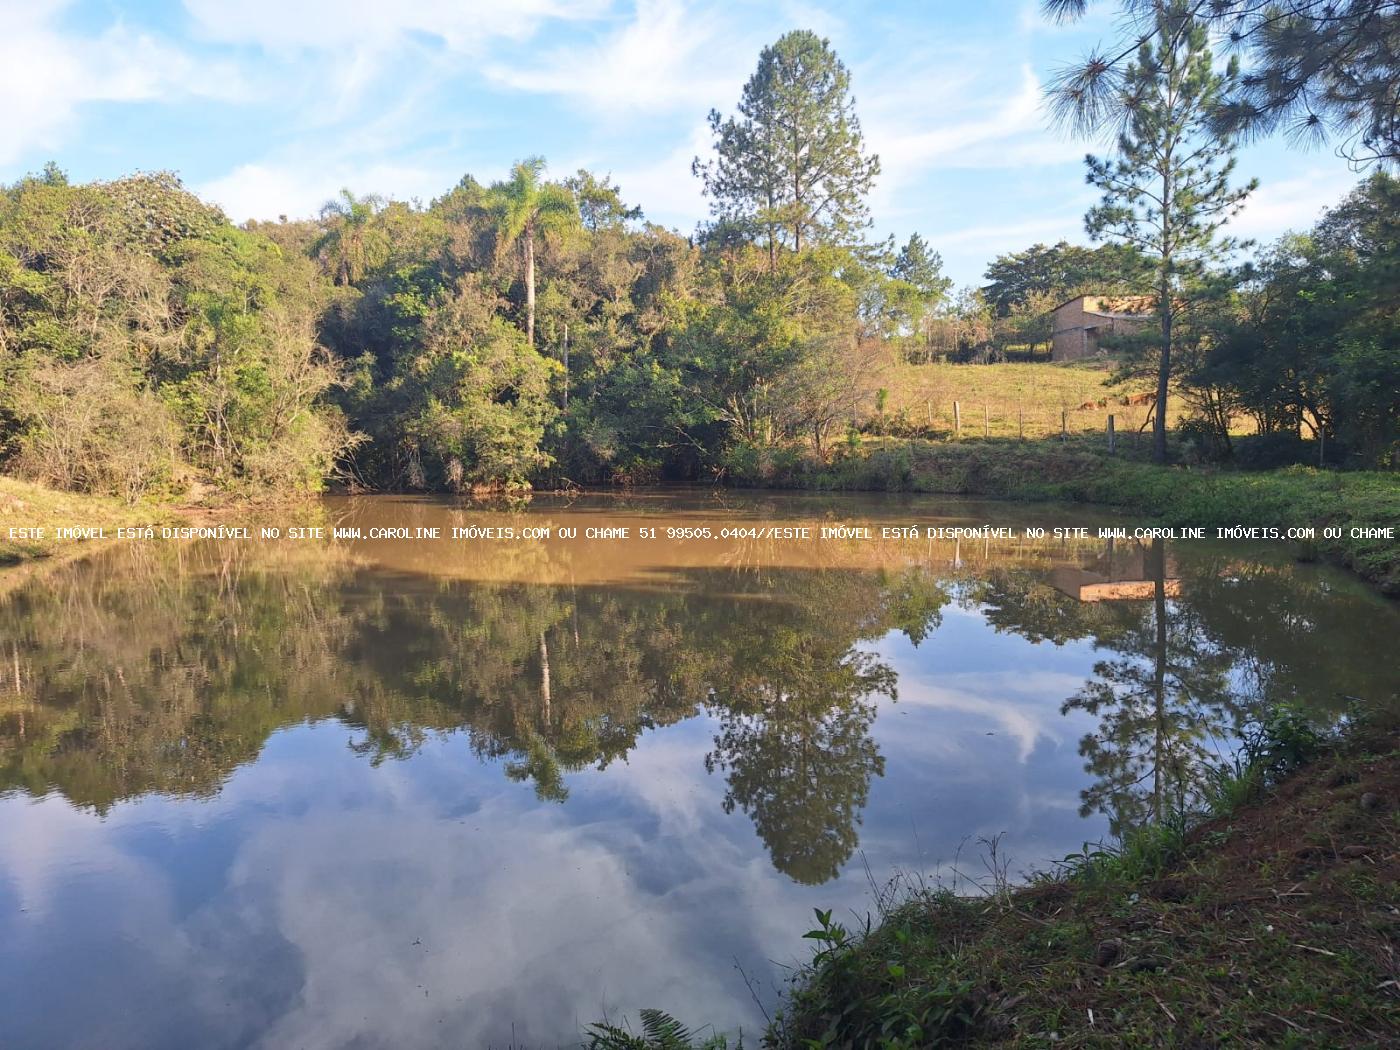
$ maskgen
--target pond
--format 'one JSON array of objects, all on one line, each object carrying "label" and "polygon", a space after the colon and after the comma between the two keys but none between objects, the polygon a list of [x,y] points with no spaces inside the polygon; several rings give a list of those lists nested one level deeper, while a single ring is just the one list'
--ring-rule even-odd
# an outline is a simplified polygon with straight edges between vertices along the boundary
[{"label": "pond", "polygon": [[[1343,574],[1293,561],[1287,548],[1199,542],[991,539],[805,541],[718,535],[724,524],[1101,524],[1084,510],[907,499],[689,494],[535,501],[511,510],[396,497],[332,499],[297,513],[305,524],[360,530],[361,540],[124,544],[9,585],[0,601],[0,1047],[445,1047],[578,1045],[584,1024],[659,1006],[686,1021],[757,1034],[792,969],[805,958],[814,906],[851,921],[873,910],[876,890],[896,875],[974,890],[1002,862],[1014,877],[1192,799],[1252,719],[1279,703],[1298,704],[1322,724],[1344,717],[1350,698],[1395,695],[1398,610]],[[549,528],[542,541],[369,539],[372,528]],[[629,539],[587,539],[589,529],[631,528]]]}]

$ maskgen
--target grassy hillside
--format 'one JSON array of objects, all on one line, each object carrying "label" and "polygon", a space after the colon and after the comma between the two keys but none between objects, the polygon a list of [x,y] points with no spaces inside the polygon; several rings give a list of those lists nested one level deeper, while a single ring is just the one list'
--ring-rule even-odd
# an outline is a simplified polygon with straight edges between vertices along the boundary
[{"label": "grassy hillside", "polygon": [[[883,380],[889,395],[885,416],[897,430],[906,427],[948,436],[953,430],[953,401],[960,402],[963,437],[978,437],[1040,437],[1060,434],[1062,410],[1067,413],[1066,426],[1071,433],[1102,432],[1111,412],[1119,432],[1137,431],[1147,420],[1148,404],[1122,405],[1123,398],[1152,393],[1149,384],[1105,385],[1111,374],[1108,362],[1094,360],[1065,363],[1013,363],[978,365],[936,363],[925,365],[900,364],[889,367]],[[1169,401],[1168,421],[1173,423],[1185,408],[1178,397]],[[1241,433],[1248,429],[1247,421],[1241,421]]]}]

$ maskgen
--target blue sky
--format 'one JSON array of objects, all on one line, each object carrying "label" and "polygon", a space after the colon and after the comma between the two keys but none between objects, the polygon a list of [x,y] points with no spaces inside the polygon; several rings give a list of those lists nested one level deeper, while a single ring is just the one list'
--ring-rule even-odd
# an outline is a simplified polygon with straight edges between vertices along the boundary
[{"label": "blue sky", "polygon": [[[611,175],[648,218],[688,233],[707,211],[689,162],[709,147],[704,117],[711,107],[731,111],[762,47],[790,28],[810,28],[828,37],[849,67],[869,146],[881,156],[883,173],[871,202],[874,235],[922,233],[944,257],[947,271],[959,284],[976,283],[994,255],[1062,238],[1085,243],[1081,217],[1094,196],[1082,180],[1085,144],[1047,129],[1041,87],[1056,68],[1114,32],[1113,5],[1100,5],[1077,27],[1055,27],[1040,17],[1036,0],[886,2],[695,0],[316,0],[0,0],[0,180],[9,181],[54,159],[77,180],[107,179],[140,169],[175,169],[192,189],[223,206],[234,220],[310,215],[341,187],[427,201],[470,172],[483,181],[501,177],[516,158],[543,154],[558,177],[582,166]],[[1240,175],[1260,177],[1262,187],[1236,225],[1240,235],[1264,239],[1308,225],[1358,178],[1328,150],[1296,151],[1275,140],[1241,151]]]}]

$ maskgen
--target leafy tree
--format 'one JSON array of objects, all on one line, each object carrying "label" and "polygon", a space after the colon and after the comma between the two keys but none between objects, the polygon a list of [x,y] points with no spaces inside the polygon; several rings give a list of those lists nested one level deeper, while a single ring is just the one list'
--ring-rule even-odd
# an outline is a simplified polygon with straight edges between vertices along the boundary
[{"label": "leafy tree", "polygon": [[900,250],[890,271],[892,277],[909,285],[931,306],[936,305],[951,287],[951,280],[942,274],[942,259],[938,253],[930,251],[928,245],[919,234],[914,233]]},{"label": "leafy tree", "polygon": [[1166,462],[1166,406],[1172,371],[1173,326],[1185,284],[1203,273],[1206,262],[1235,247],[1233,241],[1216,236],[1222,224],[1240,207],[1255,183],[1236,190],[1229,185],[1234,163],[1232,141],[1216,133],[1212,120],[1237,72],[1233,61],[1224,73],[1215,71],[1204,25],[1193,21],[1185,3],[1175,2],[1157,10],[1157,32],[1124,70],[1117,98],[1117,119],[1123,122],[1115,158],[1086,157],[1088,182],[1103,192],[1102,202],[1086,215],[1086,228],[1095,239],[1114,236],[1151,257],[1160,329],[1157,351],[1157,382],[1153,453],[1155,462]]},{"label": "leafy tree", "polygon": [[1139,251],[1130,245],[1110,244],[1089,248],[1061,241],[1052,246],[1037,244],[1023,251],[1000,255],[987,267],[984,276],[988,282],[982,289],[984,297],[999,317],[1009,316],[1019,307],[1026,307],[1034,296],[1050,297],[1058,303],[1079,293],[1089,294],[1118,293],[1139,290],[1148,266]]},{"label": "leafy tree", "polygon": [[1054,309],[1063,301],[1059,296],[1044,292],[1033,292],[1023,302],[1016,304],[1006,316],[995,320],[993,328],[993,341],[1004,348],[1013,345],[1025,346],[1033,355],[1039,344],[1050,345],[1053,337]]},{"label": "leafy tree", "polygon": [[368,269],[381,259],[387,248],[383,231],[377,227],[375,220],[384,203],[381,197],[371,195],[357,197],[348,189],[342,189],[338,198],[327,202],[321,209],[320,218],[324,231],[310,246],[311,257],[321,259],[339,286],[360,282]]},{"label": "leafy tree", "polygon": [[995,318],[980,290],[969,286],[959,290],[950,303],[934,318],[929,330],[928,341],[930,357],[935,352],[965,360],[974,355],[985,355],[992,342]]},{"label": "leafy tree", "polygon": [[[1340,137],[1342,151],[1358,164],[1400,160],[1400,8],[1388,0],[1190,0],[1182,9],[1190,18],[1172,25],[1172,46],[1181,46],[1195,24],[1225,39],[1248,60],[1246,68],[1211,117],[1221,136],[1281,131],[1305,143]],[[1134,55],[1158,36],[1163,0],[1122,0],[1128,17],[1126,37],[1090,53],[1081,63],[1062,72],[1054,97],[1061,115],[1085,127],[1097,127],[1118,108],[1119,83]],[[1054,18],[1071,21],[1083,15],[1089,0],[1042,0],[1045,11]]]},{"label": "leafy tree", "polygon": [[942,274],[942,260],[938,253],[931,251],[922,237],[915,232],[898,252],[889,268],[887,281],[880,283],[883,306],[896,335],[903,338],[917,338],[927,343],[927,323],[947,296],[953,282]]},{"label": "leafy tree", "polygon": [[[706,418],[726,426],[729,437],[742,446],[766,448],[800,433],[806,434],[814,420],[804,416],[803,405],[830,407],[832,390],[809,400],[815,389],[809,382],[814,362],[845,353],[854,364],[856,292],[850,283],[855,262],[849,252],[825,246],[780,258],[776,271],[768,271],[766,253],[750,245],[710,261],[712,278],[720,287],[710,297],[675,305],[675,350],[687,364],[680,372],[686,393],[705,409]],[[855,379],[844,367],[832,374]]]},{"label": "leafy tree", "polygon": [[310,262],[253,233],[233,228],[222,214],[183,189],[176,177],[163,172],[83,186],[71,186],[53,173],[21,181],[0,194],[0,267],[6,277],[0,297],[0,428],[0,444],[15,456],[11,467],[49,484],[134,498],[177,490],[196,480],[235,490],[317,490],[354,439],[324,396],[339,380],[339,370],[316,343],[313,329],[323,292]]},{"label": "leafy tree", "polygon": [[1334,440],[1368,466],[1382,465],[1400,441],[1400,399],[1393,379],[1400,371],[1400,264],[1400,181],[1377,172],[1324,217],[1309,234],[1285,236],[1246,271],[1236,310],[1217,319],[1210,331],[1210,346],[1189,378],[1192,386],[1217,386],[1230,391],[1264,434],[1299,434],[1305,428],[1322,441]]},{"label": "leafy tree", "polygon": [[620,229],[628,222],[638,221],[643,217],[641,208],[627,206],[622,200],[619,189],[607,175],[601,179],[584,169],[580,169],[576,175],[564,180],[565,187],[573,194],[578,206],[581,223],[590,233],[608,229]]},{"label": "leafy tree", "polygon": [[826,40],[808,31],[791,31],[761,52],[757,69],[744,86],[737,116],[726,119],[712,110],[708,121],[715,138],[716,157],[707,164],[696,159],[692,169],[702,178],[719,226],[731,224],[760,237],[767,247],[770,268],[776,268],[779,246],[797,251],[816,243],[849,244],[869,225],[864,199],[880,169],[877,156],[867,155],[850,88],[849,74]]},{"label": "leafy tree", "polygon": [[421,392],[422,405],[405,423],[406,434],[435,459],[438,483],[523,484],[533,471],[548,464],[549,456],[541,447],[545,430],[556,412],[548,396],[550,365],[522,339],[519,331],[491,311],[491,300],[469,284],[451,301],[435,311],[427,324],[422,352],[407,365],[405,377]]},{"label": "leafy tree", "polygon": [[487,195],[487,202],[496,220],[499,243],[504,246],[518,245],[521,253],[526,293],[526,341],[531,348],[535,345],[536,276],[536,237],[548,232],[572,229],[579,223],[579,211],[574,197],[565,186],[541,181],[545,166],[543,158],[533,157],[516,163],[507,182],[494,184]]}]

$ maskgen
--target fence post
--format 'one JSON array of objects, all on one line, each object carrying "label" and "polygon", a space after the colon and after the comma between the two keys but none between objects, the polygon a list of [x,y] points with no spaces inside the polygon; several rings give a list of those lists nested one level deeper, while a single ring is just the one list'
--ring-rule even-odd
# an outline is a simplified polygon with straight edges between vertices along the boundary
[{"label": "fence post", "polygon": [[1067,410],[1062,409],[1061,416],[1061,436],[1062,442],[1067,440]]},{"label": "fence post", "polygon": [[1116,448],[1115,415],[1109,414],[1107,418],[1107,430],[1108,450],[1110,454],[1115,454]]},{"label": "fence post", "polygon": [[984,402],[984,438],[990,438],[989,410],[987,404]]},{"label": "fence post", "polygon": [[1024,419],[1022,407],[1018,405],[1018,440],[1024,440]]},{"label": "fence post", "polygon": [[960,403],[956,399],[953,403],[954,433],[955,440],[960,439]]}]

